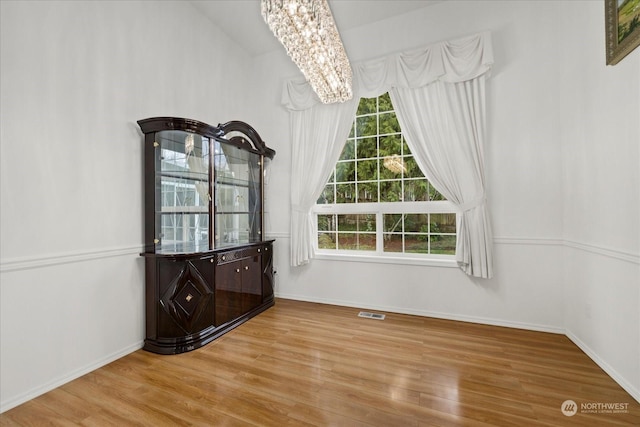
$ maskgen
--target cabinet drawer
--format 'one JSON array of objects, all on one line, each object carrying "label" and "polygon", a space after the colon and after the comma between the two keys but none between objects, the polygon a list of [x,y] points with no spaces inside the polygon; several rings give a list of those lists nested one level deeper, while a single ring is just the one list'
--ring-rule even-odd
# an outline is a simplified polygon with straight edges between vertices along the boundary
[{"label": "cabinet drawer", "polygon": [[269,249],[269,245],[260,245],[241,249],[233,250],[228,251],[219,253],[215,257],[217,265],[221,265],[236,261],[240,259],[253,257],[262,255],[266,252],[268,253]]}]

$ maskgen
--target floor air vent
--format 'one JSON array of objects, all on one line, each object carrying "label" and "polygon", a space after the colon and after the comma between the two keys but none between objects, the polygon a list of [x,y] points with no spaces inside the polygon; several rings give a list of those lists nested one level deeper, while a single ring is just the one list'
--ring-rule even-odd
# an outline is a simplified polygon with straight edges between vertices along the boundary
[{"label": "floor air vent", "polygon": [[385,315],[384,314],[365,312],[360,312],[358,315],[358,317],[369,318],[379,320],[383,320],[385,319]]}]

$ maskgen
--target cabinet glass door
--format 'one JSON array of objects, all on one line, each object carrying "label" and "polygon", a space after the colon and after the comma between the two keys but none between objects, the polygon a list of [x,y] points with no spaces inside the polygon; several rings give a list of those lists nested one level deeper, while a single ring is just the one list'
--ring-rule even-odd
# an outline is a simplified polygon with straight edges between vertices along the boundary
[{"label": "cabinet glass door", "polygon": [[239,148],[226,142],[214,140],[214,163],[215,177],[214,188],[215,194],[214,247],[219,248],[261,241],[261,206],[260,155]]},{"label": "cabinet glass door", "polygon": [[210,148],[209,139],[196,134],[180,131],[161,131],[156,134],[156,141],[159,145],[156,150],[156,253],[183,253],[209,250],[209,225],[210,186],[209,182],[210,170]]}]

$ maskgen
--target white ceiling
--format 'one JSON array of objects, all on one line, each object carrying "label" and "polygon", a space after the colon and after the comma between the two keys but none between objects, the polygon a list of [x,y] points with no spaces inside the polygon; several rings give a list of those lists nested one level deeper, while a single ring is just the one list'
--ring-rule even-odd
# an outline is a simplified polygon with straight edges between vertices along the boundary
[{"label": "white ceiling", "polygon": [[[222,31],[235,41],[252,56],[257,56],[276,49],[283,49],[277,40],[269,30],[261,15],[260,0],[191,0],[191,3]],[[429,6],[443,0],[328,0],[337,26],[339,30],[347,30]]]}]

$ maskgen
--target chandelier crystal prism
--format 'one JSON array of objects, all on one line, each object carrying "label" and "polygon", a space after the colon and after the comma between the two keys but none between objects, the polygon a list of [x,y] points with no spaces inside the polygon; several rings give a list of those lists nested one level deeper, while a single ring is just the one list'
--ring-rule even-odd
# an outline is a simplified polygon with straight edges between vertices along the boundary
[{"label": "chandelier crystal prism", "polygon": [[306,79],[323,103],[343,102],[352,98],[352,71],[345,51],[328,4],[326,0],[261,0],[261,9],[263,18],[276,37],[284,46],[289,56],[302,72]]}]

